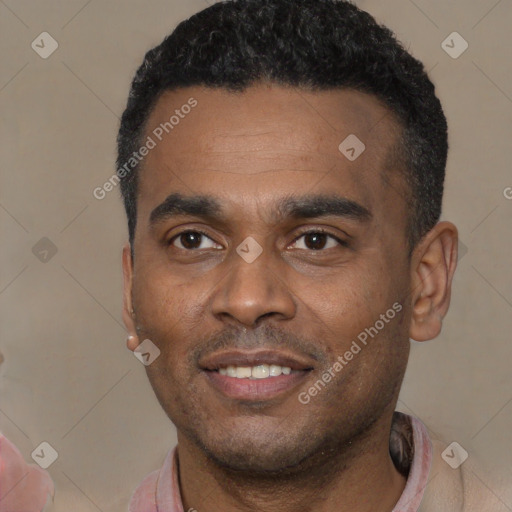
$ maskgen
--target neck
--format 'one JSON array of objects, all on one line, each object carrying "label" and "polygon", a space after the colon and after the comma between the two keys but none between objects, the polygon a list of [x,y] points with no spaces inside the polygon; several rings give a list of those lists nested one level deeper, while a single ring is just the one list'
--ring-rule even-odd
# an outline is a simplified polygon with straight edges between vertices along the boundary
[{"label": "neck", "polygon": [[242,473],[220,467],[211,461],[197,445],[178,433],[179,467],[179,478],[184,510],[194,509],[200,512],[231,512],[248,510],[295,512],[310,510],[317,512],[367,512],[374,511],[391,512],[403,491],[406,480],[396,469],[389,454],[389,443],[391,419],[389,415],[375,423],[363,434],[341,449],[321,451],[295,471],[269,475]]}]

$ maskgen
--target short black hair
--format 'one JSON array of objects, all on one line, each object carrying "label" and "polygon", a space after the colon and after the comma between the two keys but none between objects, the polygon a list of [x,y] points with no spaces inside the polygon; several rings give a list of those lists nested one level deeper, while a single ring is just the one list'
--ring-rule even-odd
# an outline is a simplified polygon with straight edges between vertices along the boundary
[{"label": "short black hair", "polygon": [[421,62],[410,55],[387,27],[378,24],[372,16],[346,0],[230,0],[214,4],[184,21],[156,47],[148,51],[133,80],[126,108],[122,116],[118,137],[117,175],[123,176],[120,187],[128,219],[129,236],[132,252],[137,214],[137,191],[139,163],[129,172],[120,174],[121,168],[141,146],[148,117],[163,92],[196,85],[242,92],[258,82],[268,82],[313,91],[345,88],[372,94],[391,111],[402,129],[396,153],[402,165],[407,190],[409,255],[416,244],[440,219],[448,147],[446,119],[434,87]]}]

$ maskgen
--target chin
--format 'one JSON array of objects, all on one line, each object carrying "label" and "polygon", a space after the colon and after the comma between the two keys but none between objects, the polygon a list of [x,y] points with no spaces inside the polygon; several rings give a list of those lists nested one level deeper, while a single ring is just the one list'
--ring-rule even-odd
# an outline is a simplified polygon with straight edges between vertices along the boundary
[{"label": "chin", "polygon": [[297,452],[296,448],[280,447],[272,447],[267,444],[265,448],[253,445],[251,446],[245,446],[231,447],[224,449],[218,446],[210,450],[206,449],[208,457],[217,465],[228,471],[237,472],[242,472],[261,476],[288,473],[292,473],[296,471],[301,471],[302,463],[307,455],[302,452]]},{"label": "chin", "polygon": [[274,426],[265,431],[246,428],[240,431],[226,429],[218,432],[209,431],[205,436],[195,436],[196,443],[211,461],[218,466],[229,471],[251,473],[262,476],[267,475],[289,473],[304,470],[303,466],[310,456],[318,450],[319,440],[303,434],[300,430],[292,432],[289,427],[281,430]]}]

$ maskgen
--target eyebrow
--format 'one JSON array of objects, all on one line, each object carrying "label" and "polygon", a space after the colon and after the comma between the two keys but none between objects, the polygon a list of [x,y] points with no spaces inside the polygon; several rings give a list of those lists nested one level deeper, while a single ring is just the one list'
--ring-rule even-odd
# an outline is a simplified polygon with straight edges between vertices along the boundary
[{"label": "eyebrow", "polygon": [[[271,211],[271,220],[278,221],[288,218],[299,219],[315,218],[327,216],[335,216],[363,222],[370,220],[373,216],[369,209],[350,199],[337,195],[314,194],[303,196],[289,196],[279,200]],[[220,202],[216,198],[207,195],[185,196],[179,193],[174,193],[169,196],[151,212],[149,222],[151,227],[179,215],[200,217],[211,221],[225,221],[226,217]]]}]

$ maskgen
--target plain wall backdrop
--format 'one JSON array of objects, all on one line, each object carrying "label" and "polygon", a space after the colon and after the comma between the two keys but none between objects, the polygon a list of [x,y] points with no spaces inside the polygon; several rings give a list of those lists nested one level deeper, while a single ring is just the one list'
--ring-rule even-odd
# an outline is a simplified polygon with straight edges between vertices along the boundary
[{"label": "plain wall backdrop", "polygon": [[[181,20],[208,6],[205,0],[82,0],[34,2],[26,0],[0,1],[0,51],[2,66],[0,81],[1,132],[0,231],[0,349],[6,359],[0,367],[0,430],[19,447],[26,460],[43,440],[51,444],[60,455],[48,470],[56,483],[55,511],[82,511],[125,512],[130,495],[145,474],[160,467],[166,454],[176,441],[174,427],[158,404],[140,362],[126,348],[121,313],[121,248],[127,236],[125,217],[117,188],[100,201],[92,195],[115,171],[115,138],[132,77],[147,50],[160,42]],[[437,89],[449,122],[450,145],[443,218],[454,222],[460,230],[461,256],[455,278],[451,307],[438,340],[414,345],[399,404],[401,410],[414,414],[449,443],[455,440],[486,467],[479,476],[483,492],[493,492],[504,510],[512,510],[512,494],[500,491],[504,479],[512,480],[512,371],[512,281],[511,258],[512,180],[510,149],[512,130],[512,73],[510,64],[512,5],[510,1],[360,0],[355,3],[392,29],[407,48],[424,63]],[[30,45],[44,31],[58,43],[58,49],[45,60]],[[469,44],[465,52],[453,59],[464,43],[451,33],[456,32]],[[51,49],[51,40],[44,36],[46,43],[37,47],[40,53]],[[448,38],[451,56],[441,46]]]}]

